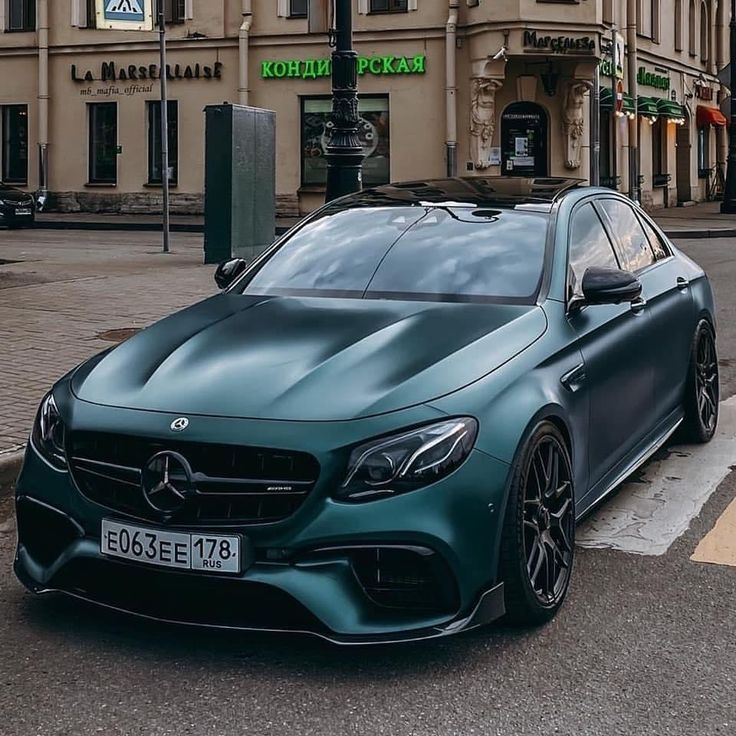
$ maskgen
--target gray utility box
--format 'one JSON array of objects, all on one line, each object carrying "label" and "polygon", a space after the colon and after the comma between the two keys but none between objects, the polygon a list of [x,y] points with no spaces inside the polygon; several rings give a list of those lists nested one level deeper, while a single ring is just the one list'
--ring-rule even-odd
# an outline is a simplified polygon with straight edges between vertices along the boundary
[{"label": "gray utility box", "polygon": [[267,110],[228,104],[206,106],[205,111],[205,218],[204,263],[218,263],[233,257],[242,257],[250,261],[272,243],[275,237],[275,112]]}]

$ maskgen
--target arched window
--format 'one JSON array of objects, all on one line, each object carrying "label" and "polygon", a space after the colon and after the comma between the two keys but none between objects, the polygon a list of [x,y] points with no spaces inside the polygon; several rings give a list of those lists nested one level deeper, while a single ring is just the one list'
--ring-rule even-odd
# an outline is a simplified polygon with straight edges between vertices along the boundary
[{"label": "arched window", "polygon": [[695,0],[689,0],[689,13],[688,22],[689,20],[688,47],[689,53],[692,57],[696,55],[696,7]]},{"label": "arched window", "polygon": [[675,0],[674,15],[674,45],[676,51],[681,51],[683,47],[682,30],[683,30],[682,15],[682,0]]},{"label": "arched window", "polygon": [[700,57],[703,62],[707,62],[710,57],[709,50],[710,42],[710,31],[708,11],[706,3],[703,1],[700,8]]}]

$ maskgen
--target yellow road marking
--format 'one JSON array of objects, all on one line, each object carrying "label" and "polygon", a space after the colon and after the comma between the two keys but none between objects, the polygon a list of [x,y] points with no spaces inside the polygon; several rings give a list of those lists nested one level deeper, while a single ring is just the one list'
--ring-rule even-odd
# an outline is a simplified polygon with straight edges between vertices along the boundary
[{"label": "yellow road marking", "polygon": [[736,566],[736,497],[719,518],[713,528],[700,542],[691,557],[693,561],[725,565]]}]

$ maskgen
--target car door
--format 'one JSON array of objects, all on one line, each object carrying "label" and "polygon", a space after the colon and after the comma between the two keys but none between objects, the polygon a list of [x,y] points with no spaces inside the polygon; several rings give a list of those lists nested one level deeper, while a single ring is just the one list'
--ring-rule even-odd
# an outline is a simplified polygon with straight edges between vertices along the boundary
[{"label": "car door", "polygon": [[[638,304],[623,303],[616,305],[588,305],[569,314],[568,318],[584,359],[585,381],[590,406],[588,440],[589,488],[593,488],[640,443],[646,434],[648,418],[653,405],[653,369],[648,345],[651,338],[649,314]],[[590,199],[572,211],[569,234],[568,301],[581,294],[582,278],[588,267],[619,268],[620,264],[611,239],[595,206]]]},{"label": "car door", "polygon": [[636,273],[642,284],[642,296],[651,325],[652,341],[650,346],[654,373],[654,423],[665,420],[671,413],[681,407],[689,359],[691,342],[695,328],[691,294],[685,270],[679,260],[673,257],[669,247],[643,213],[622,200],[604,199],[599,204],[610,222],[618,255],[626,269]]}]

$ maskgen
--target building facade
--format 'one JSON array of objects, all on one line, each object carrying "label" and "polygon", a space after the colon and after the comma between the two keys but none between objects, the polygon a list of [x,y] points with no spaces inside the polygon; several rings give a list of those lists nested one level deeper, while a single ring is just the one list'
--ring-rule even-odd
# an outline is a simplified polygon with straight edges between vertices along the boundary
[{"label": "building facade", "polygon": [[[719,162],[725,161],[725,119],[719,110],[727,94],[715,75],[727,62],[729,10],[721,0],[355,0],[355,47],[359,55],[360,135],[365,153],[365,185],[446,175],[570,176],[588,179],[597,162],[602,182],[625,192],[633,185],[645,206],[655,208],[705,199],[713,192]],[[96,30],[92,0],[0,0],[0,177],[31,191],[48,190],[50,207],[68,211],[146,212],[159,210],[161,198],[158,37],[155,33]],[[164,0],[168,20],[169,140],[173,211],[202,212],[204,177],[204,106],[229,102],[271,109],[277,113],[277,204],[282,215],[309,211],[323,202],[330,103],[329,0],[298,0]],[[631,28],[617,38],[613,30]]]}]

